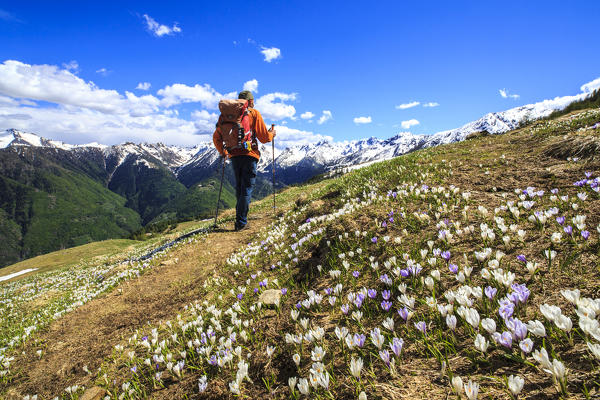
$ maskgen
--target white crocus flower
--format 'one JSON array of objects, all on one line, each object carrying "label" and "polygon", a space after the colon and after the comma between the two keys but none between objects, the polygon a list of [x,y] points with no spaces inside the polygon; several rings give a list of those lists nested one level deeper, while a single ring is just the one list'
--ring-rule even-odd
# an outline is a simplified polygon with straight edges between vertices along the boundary
[{"label": "white crocus flower", "polygon": [[307,379],[303,378],[300,378],[297,386],[301,394],[306,395],[308,395],[310,390],[309,384]]},{"label": "white crocus flower", "polygon": [[551,236],[551,242],[555,244],[556,244],[560,243],[562,238],[562,234],[559,232],[554,232]]},{"label": "white crocus flower", "polygon": [[564,289],[566,290],[561,290],[561,293],[569,302],[576,305],[580,297],[580,290],[578,289],[570,290],[568,289]]},{"label": "white crocus flower", "polygon": [[351,360],[350,365],[350,371],[353,377],[357,378],[355,379],[360,379],[361,369],[362,371],[363,366],[363,362],[362,358],[355,359],[354,356]]},{"label": "white crocus flower", "polygon": [[460,395],[463,391],[463,382],[461,377],[457,375],[453,377],[451,381],[452,387],[456,394],[460,396]]},{"label": "white crocus flower", "polygon": [[482,327],[490,334],[494,333],[496,330],[496,324],[494,320],[490,318],[486,318],[481,321],[481,323]]},{"label": "white crocus flower", "polygon": [[325,354],[325,351],[320,346],[316,346],[311,352],[311,359],[316,362],[320,362],[323,358]]},{"label": "white crocus flower", "polygon": [[297,377],[290,377],[288,380],[288,384],[290,388],[291,391],[294,392],[297,382]]},{"label": "white crocus flower", "polygon": [[592,344],[591,342],[587,342],[587,346],[590,351],[595,358],[599,360],[600,360],[600,344]]},{"label": "white crocus flower", "polygon": [[469,400],[476,400],[478,396],[479,386],[479,384],[470,380],[469,379],[468,383],[464,384],[464,388],[465,392],[466,395]]},{"label": "white crocus flower", "polygon": [[517,396],[521,391],[524,385],[524,379],[521,377],[517,375],[518,376],[510,375],[508,379],[508,387],[510,391],[513,396]]},{"label": "white crocus flower", "polygon": [[477,335],[474,343],[476,348],[483,353],[484,353],[488,350],[489,342],[482,335],[478,334]]},{"label": "white crocus flower", "polygon": [[541,364],[543,369],[547,370],[551,370],[552,368],[552,363],[550,362],[548,354],[545,348],[541,348],[540,350],[535,350],[532,354],[533,358],[540,364]]},{"label": "white crocus flower", "polygon": [[393,332],[394,328],[394,322],[393,318],[389,317],[383,320],[385,321],[382,322],[382,326],[388,330]]},{"label": "white crocus flower", "polygon": [[568,333],[571,331],[572,327],[572,320],[566,316],[561,314],[554,321],[557,327],[562,330]]},{"label": "white crocus flower", "polygon": [[529,321],[527,325],[528,331],[535,335],[539,337],[545,337],[546,335],[546,331],[544,326],[542,322],[538,320],[533,320],[535,321]]},{"label": "white crocus flower", "polygon": [[294,363],[297,365],[295,366],[299,366],[301,359],[300,355],[297,353],[296,353],[292,356]]}]

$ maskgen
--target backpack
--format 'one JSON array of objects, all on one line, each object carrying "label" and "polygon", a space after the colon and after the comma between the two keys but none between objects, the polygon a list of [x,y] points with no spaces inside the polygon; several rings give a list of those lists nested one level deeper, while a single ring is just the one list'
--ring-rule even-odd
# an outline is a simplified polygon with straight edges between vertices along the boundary
[{"label": "backpack", "polygon": [[249,151],[251,150],[255,141],[255,135],[250,126],[250,119],[248,107],[248,101],[244,99],[237,99],[233,100],[222,100],[218,103],[221,114],[216,126],[220,128],[222,139],[225,149],[229,152],[235,149],[239,149]]}]

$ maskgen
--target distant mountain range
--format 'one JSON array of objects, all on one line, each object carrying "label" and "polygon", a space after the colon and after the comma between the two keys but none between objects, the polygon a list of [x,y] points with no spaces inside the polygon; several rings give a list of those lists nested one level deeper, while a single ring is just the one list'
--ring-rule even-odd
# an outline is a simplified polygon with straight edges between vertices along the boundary
[{"label": "distant mountain range", "polygon": [[[178,220],[212,215],[216,204],[221,165],[218,154],[211,143],[204,143],[192,148],[143,143],[127,143],[110,146],[100,144],[72,145],[12,129],[0,134],[0,240],[5,244],[0,251],[0,266],[50,251],[96,240],[123,236],[145,225],[162,220]],[[316,175],[339,169],[391,158],[419,149],[463,140],[471,133],[485,131],[496,135],[517,128],[522,122],[541,118],[589,95],[583,94],[558,98],[486,115],[459,128],[428,135],[415,135],[405,131],[385,140],[374,138],[344,142],[322,142],[276,151],[275,165],[277,187],[303,182]],[[259,198],[271,192],[272,151],[270,146],[260,145],[262,156],[258,166],[258,180],[254,195]],[[232,171],[227,167],[224,195],[221,200],[223,207],[232,207],[235,201]]]}]

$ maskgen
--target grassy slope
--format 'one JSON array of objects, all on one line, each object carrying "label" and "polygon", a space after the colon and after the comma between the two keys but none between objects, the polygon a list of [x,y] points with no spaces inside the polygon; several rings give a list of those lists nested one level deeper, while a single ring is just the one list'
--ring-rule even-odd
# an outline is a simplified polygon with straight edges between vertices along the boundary
[{"label": "grassy slope", "polygon": [[[344,289],[334,308],[329,306],[325,295],[322,306],[303,310],[300,318],[308,318],[310,327],[325,327],[325,340],[318,342],[326,349],[325,365],[331,376],[330,390],[334,398],[355,398],[357,383],[349,374],[348,359],[360,356],[365,362],[360,388],[372,398],[448,398],[451,376],[456,375],[479,382],[483,397],[509,398],[502,377],[515,374],[526,378],[524,398],[552,398],[558,395],[550,376],[539,369],[531,357],[524,363],[518,349],[509,352],[496,345],[480,327],[491,347],[484,355],[473,349],[474,331],[462,317],[454,334],[447,329],[443,318],[427,307],[425,300],[431,293],[420,279],[398,280],[391,289],[395,311],[400,293],[396,288],[399,281],[407,284],[408,294],[417,298],[412,321],[428,321],[428,335],[423,335],[411,324],[403,324],[397,313],[388,314],[395,319],[395,335],[403,338],[406,343],[392,375],[369,340],[369,331],[378,326],[386,337],[386,347],[392,336],[380,325],[386,314],[380,309],[380,294],[386,287],[378,277],[387,271],[385,265],[394,255],[404,269],[404,255],[421,263],[424,277],[435,268],[441,270],[442,278],[435,291],[457,290],[459,286],[438,254],[434,268],[427,263],[432,251],[422,260],[419,251],[432,247],[450,251],[459,268],[474,267],[469,284],[497,286],[500,296],[509,292],[496,282],[485,282],[480,275],[483,265],[475,259],[474,252],[489,246],[506,254],[500,267],[514,271],[517,281],[526,283],[531,292],[528,303],[519,307],[516,315],[523,320],[537,319],[544,320],[549,337],[544,341],[531,334],[536,350],[545,345],[553,357],[562,360],[570,371],[566,390],[579,399],[586,390],[596,394],[600,388],[599,364],[589,355],[572,306],[560,295],[560,288],[580,288],[582,297],[598,297],[600,242],[594,228],[600,223],[600,198],[589,190],[587,201],[579,201],[575,195],[582,190],[572,185],[589,170],[597,176],[600,164],[594,156],[575,162],[566,159],[580,154],[577,147],[555,159],[551,150],[561,143],[584,139],[599,140],[600,131],[575,131],[600,121],[598,114],[536,124],[499,137],[485,137],[415,153],[360,170],[334,180],[286,190],[278,196],[279,211],[292,208],[269,232],[263,231],[253,246],[234,252],[240,258],[221,266],[194,296],[206,301],[172,316],[172,325],[157,324],[160,340],[167,340],[164,356],[188,349],[186,342],[200,336],[193,330],[182,330],[180,321],[199,321],[203,330],[213,323],[205,306],[212,304],[225,311],[235,300],[229,290],[247,287],[238,317],[251,323],[250,340],[244,344],[243,355],[250,351],[250,381],[243,382],[242,393],[249,397],[289,398],[288,377],[309,375],[313,345],[296,346],[285,343],[284,333],[307,332],[290,318],[290,310],[306,298],[309,288],[320,293],[342,281]],[[122,382],[134,383],[133,397],[174,398],[230,398],[229,382],[235,378],[237,360],[220,371],[189,351],[186,361],[189,368],[181,379],[167,372],[159,385],[153,378],[155,368],[146,369],[140,338],[151,333],[152,326],[142,328],[133,340],[123,339],[124,351],[106,360],[96,383],[114,394],[123,393]],[[534,200],[542,210],[555,205],[569,219],[579,213],[587,216],[587,225],[592,234],[588,243],[579,237],[551,245],[550,234],[561,229],[552,219],[545,230],[527,221],[528,212],[515,219],[502,207],[508,201],[520,201],[512,190],[531,186],[545,190],[546,197]],[[348,292],[364,286],[378,289],[377,301],[366,300],[360,324],[338,311]],[[266,277],[270,287],[287,287],[289,293],[282,298],[281,312],[256,309],[256,298],[251,292]],[[570,339],[539,313],[539,305],[546,302],[560,306],[574,323],[575,335]],[[334,336],[334,326],[347,326],[351,333],[361,332],[367,335],[365,349],[342,350]],[[526,230],[525,241],[520,241],[512,230],[510,244],[502,243],[503,233],[493,220],[494,208],[509,223]],[[473,305],[483,317],[495,318],[500,330],[505,329],[495,310],[497,303],[476,300]],[[321,221],[319,216],[334,213],[355,197],[370,201],[349,213]],[[555,188],[578,204],[578,210],[549,198],[548,190]],[[518,253],[539,264],[539,272],[532,276],[515,260]],[[486,223],[495,231],[495,238],[482,243],[479,224]],[[206,373],[210,384],[204,396],[198,396],[197,379]],[[270,210],[272,198],[253,204],[255,212]],[[549,265],[542,252],[550,247],[558,253],[556,261]],[[439,239],[439,230],[445,227],[455,235],[450,243]],[[387,196],[388,191],[403,189],[408,193],[393,200]],[[231,318],[225,314],[218,318],[224,329],[231,325]],[[311,391],[317,399],[330,396],[323,388]],[[301,354],[300,367],[296,367],[290,358],[294,352]],[[266,345],[276,346],[272,359],[265,355]],[[341,279],[328,275],[331,270],[341,270]],[[463,233],[468,225],[474,226],[474,234]],[[132,361],[126,353],[132,349],[137,355]],[[266,241],[265,249],[257,251],[260,240]],[[472,194],[468,201],[461,195],[464,190]],[[440,378],[440,361],[447,365]],[[342,255],[350,264],[345,272]],[[438,194],[429,188],[444,186]],[[361,272],[357,279],[350,274],[353,270]],[[439,225],[444,221],[461,223],[448,225]],[[317,221],[308,226],[303,224],[309,219]],[[134,375],[130,370],[133,364],[138,370]],[[305,236],[320,227],[323,231]],[[388,221],[393,209],[395,221]],[[268,240],[281,233],[274,243]],[[298,247],[298,238],[307,238]],[[380,269],[371,268],[376,260]],[[389,235],[390,245],[382,239]],[[447,303],[441,295],[437,302]]]}]

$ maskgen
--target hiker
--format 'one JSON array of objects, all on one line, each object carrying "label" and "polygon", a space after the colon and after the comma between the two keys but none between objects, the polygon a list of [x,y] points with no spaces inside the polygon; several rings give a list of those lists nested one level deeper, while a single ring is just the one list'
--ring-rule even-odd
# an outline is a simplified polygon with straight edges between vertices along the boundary
[{"label": "hiker", "polygon": [[[217,123],[213,138],[214,145],[222,157],[230,157],[235,176],[236,202],[236,211],[235,230],[240,231],[248,226],[247,217],[253,187],[255,183],[257,163],[260,157],[257,139],[262,143],[271,142],[276,135],[274,125],[268,131],[262,117],[258,110],[254,109],[254,98],[250,91],[245,90],[239,93],[238,99],[248,101],[245,102],[226,100],[220,102],[221,115]],[[237,122],[229,122],[223,112],[228,108],[223,108],[221,104],[226,104],[240,107],[241,116],[236,116]],[[238,131],[243,131],[245,135],[243,138],[237,134]],[[243,129],[239,130],[240,125]]]}]

